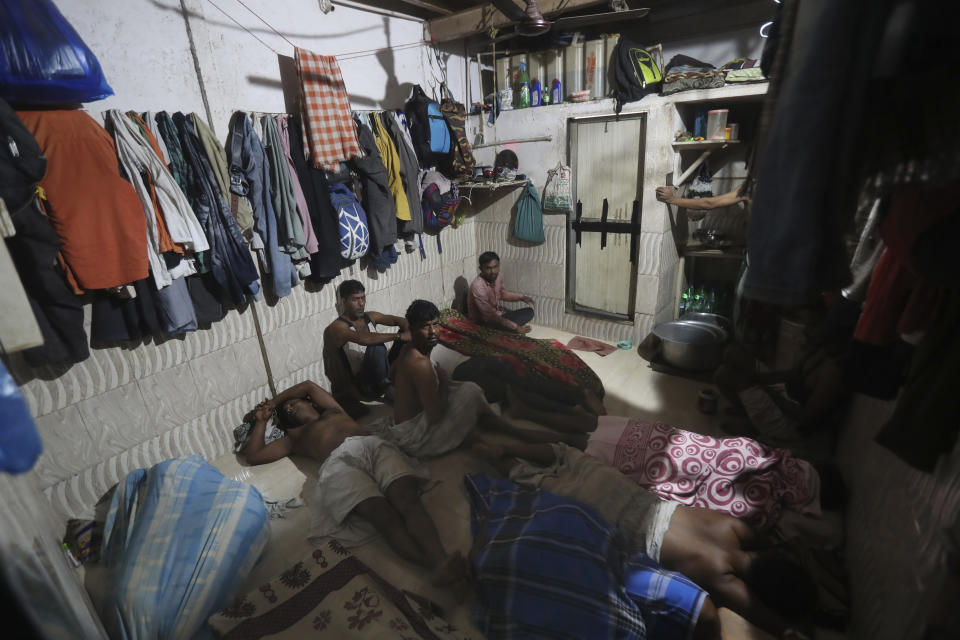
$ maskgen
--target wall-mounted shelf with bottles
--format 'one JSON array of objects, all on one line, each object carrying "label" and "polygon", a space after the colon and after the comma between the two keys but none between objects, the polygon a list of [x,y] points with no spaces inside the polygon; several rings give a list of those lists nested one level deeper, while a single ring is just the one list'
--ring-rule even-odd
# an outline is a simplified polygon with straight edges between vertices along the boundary
[{"label": "wall-mounted shelf with bottles", "polygon": [[[694,132],[698,113],[716,109],[728,109],[727,123],[737,123],[738,139],[712,139],[689,141],[676,141],[671,144],[674,155],[672,183],[676,188],[690,181],[705,162],[710,161],[711,175],[716,175],[718,168],[735,166],[745,160],[756,131],[766,88],[766,84],[749,87],[735,87],[740,91],[710,90],[675,103],[676,130]],[[735,286],[746,252],[741,239],[732,240],[731,246],[718,247],[705,244],[689,237],[686,223],[680,224],[681,211],[674,211],[677,218],[674,228],[680,259],[677,266],[675,317],[686,311],[702,311],[709,307],[712,312],[728,315],[732,312]],[[696,304],[692,295],[699,292],[711,293],[712,303]],[[714,191],[714,195],[721,195],[736,185],[732,182]]]}]

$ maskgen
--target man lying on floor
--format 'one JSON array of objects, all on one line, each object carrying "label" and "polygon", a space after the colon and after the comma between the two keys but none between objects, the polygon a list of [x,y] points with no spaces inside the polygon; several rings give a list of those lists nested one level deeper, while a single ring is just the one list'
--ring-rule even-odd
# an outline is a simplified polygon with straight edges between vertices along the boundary
[{"label": "man lying on floor", "polygon": [[373,422],[367,426],[368,431],[396,445],[406,454],[418,458],[434,457],[451,451],[473,436],[474,427],[490,429],[530,442],[550,442],[565,441],[582,448],[587,438],[581,433],[560,433],[520,428],[497,415],[484,397],[483,391],[476,383],[452,381],[446,371],[430,360],[430,354],[439,342],[440,314],[436,306],[428,301],[416,300],[407,309],[406,316],[412,341],[404,345],[391,368],[394,402],[392,416]]},{"label": "man lying on floor", "polygon": [[474,450],[497,466],[515,482],[533,485],[555,494],[571,498],[591,506],[624,535],[629,552],[645,554],[668,570],[681,573],[706,590],[716,607],[727,607],[759,627],[780,637],[795,627],[807,627],[816,604],[817,588],[811,577],[799,566],[768,546],[756,530],[742,520],[713,510],[687,506],[662,499],[645,490],[614,468],[564,444],[521,444],[499,445],[482,443],[474,445]]},{"label": "man lying on floor", "polygon": [[[431,571],[433,585],[452,585],[460,596],[466,588],[466,563],[459,550],[449,555],[440,541],[435,525],[420,501],[421,484],[429,477],[392,444],[369,434],[346,413],[331,395],[314,383],[306,380],[259,404],[255,411],[255,423],[244,449],[248,463],[256,465],[272,462],[293,454],[303,455],[321,463],[313,503],[312,537],[334,536],[347,546],[357,546],[374,535],[370,525],[385,538],[392,549],[402,557]],[[265,425],[275,409],[286,436],[264,444]]]},{"label": "man lying on floor", "polygon": [[454,369],[453,379],[477,382],[488,396],[492,395],[509,405],[511,418],[526,419],[562,432],[587,435],[585,453],[615,468],[643,487],[663,498],[684,504],[718,510],[742,519],[761,529],[773,527],[785,508],[803,514],[820,515],[821,475],[809,462],[796,457],[788,450],[769,447],[749,438],[715,438],[695,433],[664,423],[598,414],[588,409],[590,403],[582,403],[583,393],[567,392],[565,399],[557,392],[567,385],[540,379],[535,385],[510,374],[509,367],[492,358],[469,358]]}]

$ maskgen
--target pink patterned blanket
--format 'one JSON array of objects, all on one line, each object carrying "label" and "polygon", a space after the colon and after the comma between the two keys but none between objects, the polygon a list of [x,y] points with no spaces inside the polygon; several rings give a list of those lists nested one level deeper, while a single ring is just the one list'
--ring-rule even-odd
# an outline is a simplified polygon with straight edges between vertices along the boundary
[{"label": "pink patterned blanket", "polygon": [[601,416],[595,432],[591,434],[586,453],[611,465],[656,495],[682,504],[721,511],[742,519],[761,529],[774,526],[783,508],[819,515],[819,475],[808,462],[795,458],[790,451],[770,448],[752,439],[739,437],[719,439],[687,431],[664,423],[609,416]]}]

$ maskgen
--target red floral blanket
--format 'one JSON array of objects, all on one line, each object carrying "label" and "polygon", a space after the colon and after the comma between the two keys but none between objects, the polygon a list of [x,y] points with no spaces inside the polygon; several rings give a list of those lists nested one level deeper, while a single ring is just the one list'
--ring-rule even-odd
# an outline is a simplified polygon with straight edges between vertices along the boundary
[{"label": "red floral blanket", "polygon": [[559,341],[551,339],[534,339],[523,335],[507,333],[475,324],[455,310],[447,309],[441,311],[442,328],[440,334],[440,343],[462,354],[470,356],[492,356],[508,364],[517,375],[530,375],[558,381],[592,391],[599,399],[604,397],[603,384],[597,375],[581,358]]}]

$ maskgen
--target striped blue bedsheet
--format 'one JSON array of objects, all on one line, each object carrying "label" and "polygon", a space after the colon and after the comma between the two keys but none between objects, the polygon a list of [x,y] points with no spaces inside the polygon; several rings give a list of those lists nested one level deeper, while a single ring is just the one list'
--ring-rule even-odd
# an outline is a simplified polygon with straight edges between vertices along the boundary
[{"label": "striped blue bedsheet", "polygon": [[136,639],[186,639],[211,635],[206,619],[229,601],[254,565],[269,538],[268,518],[261,494],[253,486],[229,479],[197,455],[169,459],[149,469],[134,470],[119,484],[113,496],[105,526],[101,558],[109,586],[100,614],[111,638]]}]

